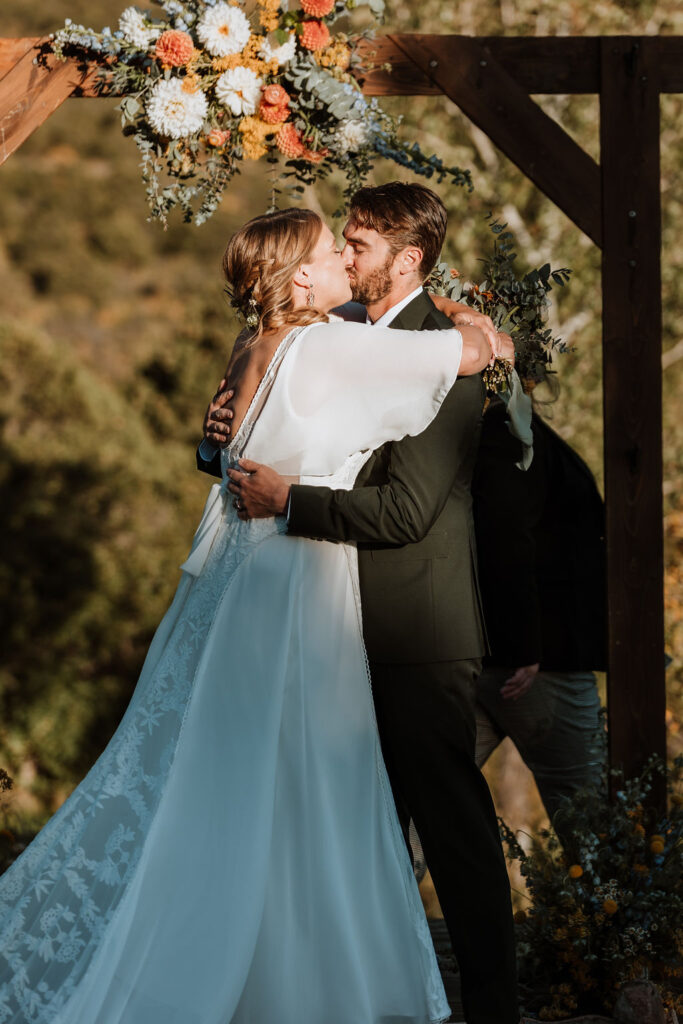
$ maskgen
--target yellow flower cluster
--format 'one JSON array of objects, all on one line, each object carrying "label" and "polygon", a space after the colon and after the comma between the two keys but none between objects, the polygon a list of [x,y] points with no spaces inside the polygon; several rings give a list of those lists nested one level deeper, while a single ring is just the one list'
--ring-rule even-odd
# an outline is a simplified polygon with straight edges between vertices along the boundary
[{"label": "yellow flower cluster", "polygon": [[266,61],[260,57],[260,49],[263,42],[263,37],[252,33],[244,49],[239,53],[220,58],[215,58],[212,62],[213,69],[219,73],[239,67],[246,67],[261,76],[274,75],[278,69],[278,64],[276,60]]},{"label": "yellow flower cluster", "polygon": [[539,1012],[539,1018],[542,1020],[561,1020],[567,1017],[568,1014],[577,1008],[577,1000],[568,984],[562,983],[563,984],[551,986],[550,990],[552,998],[550,1005],[542,1007]]},{"label": "yellow flower cluster", "polygon": [[346,42],[341,39],[337,39],[323,49],[314,53],[314,58],[319,65],[326,68],[337,68],[343,71],[347,70],[351,61],[351,49]]},{"label": "yellow flower cluster", "polygon": [[596,983],[592,977],[590,972],[590,968],[585,961],[581,961],[571,967],[571,973],[575,981],[581,991],[585,991],[595,987]]},{"label": "yellow flower cluster", "polygon": [[247,116],[240,121],[239,131],[243,137],[242,142],[243,154],[246,159],[257,160],[267,153],[268,148],[265,142],[266,137],[274,132],[273,126],[254,116]]},{"label": "yellow flower cluster", "polygon": [[194,71],[186,75],[182,80],[182,90],[187,93],[191,94],[196,92],[201,89],[201,79]]},{"label": "yellow flower cluster", "polygon": [[273,31],[279,27],[280,13],[280,0],[259,0],[260,11],[259,16],[260,24],[268,32]]}]

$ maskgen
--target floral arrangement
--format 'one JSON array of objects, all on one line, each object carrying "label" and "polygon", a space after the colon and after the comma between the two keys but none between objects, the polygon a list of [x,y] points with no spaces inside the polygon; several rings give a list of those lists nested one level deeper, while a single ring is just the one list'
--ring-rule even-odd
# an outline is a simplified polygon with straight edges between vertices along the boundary
[{"label": "floral arrangement", "polygon": [[681,792],[683,756],[673,763],[668,779],[669,811],[660,817],[646,804],[654,779],[664,771],[663,765],[653,757],[640,777],[625,783],[616,773],[618,789],[614,800],[608,800],[606,780],[602,792],[593,789],[580,792],[562,810],[561,829],[564,851],[552,830],[542,830],[530,853],[525,852],[514,833],[501,821],[501,833],[510,859],[519,861],[529,894],[529,908],[515,914],[518,942],[519,975],[527,1013],[544,1021],[560,1020],[580,1013],[610,1013],[622,984],[646,977],[657,985],[665,1005],[680,1014],[683,1007],[683,796]]},{"label": "floral arrangement", "polygon": [[[69,21],[51,37],[50,47],[59,58],[76,57],[101,60],[101,89],[123,97],[119,106],[124,132],[133,135],[141,153],[143,174],[152,216],[165,223],[169,210],[179,205],[188,221],[203,222],[215,211],[226,185],[244,160],[268,159],[276,167],[286,160],[284,176],[295,178],[297,190],[339,167],[346,173],[348,195],[362,183],[376,157],[387,157],[416,173],[472,188],[469,171],[445,166],[437,156],[426,156],[417,144],[398,139],[399,122],[363,96],[356,74],[361,68],[354,47],[360,37],[330,30],[337,20],[359,4],[366,3],[377,18],[382,16],[384,0],[296,0],[289,9],[288,0],[258,0],[248,15],[239,0],[153,0],[161,8],[158,19],[132,5],[122,12],[116,31],[106,28],[97,32]],[[272,205],[279,190],[274,180]]]},{"label": "floral arrangement", "polygon": [[[515,365],[526,391],[552,376],[552,352],[565,353],[571,349],[546,326],[550,292],[553,286],[563,287],[570,279],[571,271],[565,267],[555,270],[548,264],[521,275],[517,270],[513,236],[506,226],[488,215],[489,227],[494,237],[493,250],[490,255],[479,260],[483,267],[483,279],[478,283],[463,280],[459,271],[442,262],[437,265],[427,284],[429,290],[467,304],[491,317],[495,326],[511,335],[515,348]],[[498,361],[483,373],[489,393],[505,392],[508,387],[508,369],[503,361]]]}]

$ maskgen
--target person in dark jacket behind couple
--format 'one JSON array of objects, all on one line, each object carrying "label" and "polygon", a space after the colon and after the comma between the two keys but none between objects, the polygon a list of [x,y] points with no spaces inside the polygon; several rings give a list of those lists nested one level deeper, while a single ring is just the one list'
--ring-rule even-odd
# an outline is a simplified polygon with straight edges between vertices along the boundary
[{"label": "person in dark jacket behind couple", "polygon": [[593,475],[579,455],[534,411],[532,423],[534,458],[527,472],[515,466],[521,457],[521,444],[507,429],[505,405],[495,398],[484,415],[479,452],[472,486],[480,584],[491,651],[477,685],[477,762],[481,767],[505,736],[509,736],[532,772],[546,810],[562,838],[561,816],[555,817],[564,799],[583,787],[600,785],[602,764],[598,691],[594,672],[606,668],[606,601],[604,509]]}]

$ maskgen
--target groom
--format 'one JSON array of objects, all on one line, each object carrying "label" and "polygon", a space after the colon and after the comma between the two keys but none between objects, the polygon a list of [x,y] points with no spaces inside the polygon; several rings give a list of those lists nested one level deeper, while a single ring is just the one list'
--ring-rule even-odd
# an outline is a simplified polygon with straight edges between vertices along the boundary
[{"label": "groom", "polygon": [[[231,470],[232,488],[246,517],[286,514],[288,534],[327,541],[357,541],[364,633],[382,748],[404,834],[413,817],[459,963],[466,1024],[516,1024],[519,1020],[509,885],[491,795],[475,760],[474,692],[485,644],[476,569],[470,486],[482,420],[484,392],[480,376],[458,378],[429,427],[421,435],[386,444],[372,454],[350,491],[289,484],[271,469],[248,462],[249,477]],[[423,290],[423,283],[437,260],[446,232],[446,211],[438,197],[423,185],[396,183],[361,190],[354,195],[344,233],[347,267],[355,300],[364,305],[370,322],[410,330],[436,330],[454,326]],[[224,443],[229,432],[228,413],[218,395],[207,412],[205,438],[198,452],[198,467],[220,476],[219,457],[207,442]],[[465,320],[490,329],[473,310],[462,307]]]}]

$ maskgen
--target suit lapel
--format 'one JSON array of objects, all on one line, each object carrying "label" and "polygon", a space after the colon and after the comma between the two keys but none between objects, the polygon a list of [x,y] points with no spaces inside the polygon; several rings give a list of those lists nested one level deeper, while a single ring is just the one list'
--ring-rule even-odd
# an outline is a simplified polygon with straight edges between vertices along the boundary
[{"label": "suit lapel", "polygon": [[426,292],[423,290],[401,310],[393,321],[388,325],[390,328],[406,330],[420,330],[429,314],[433,311],[434,307]]}]

